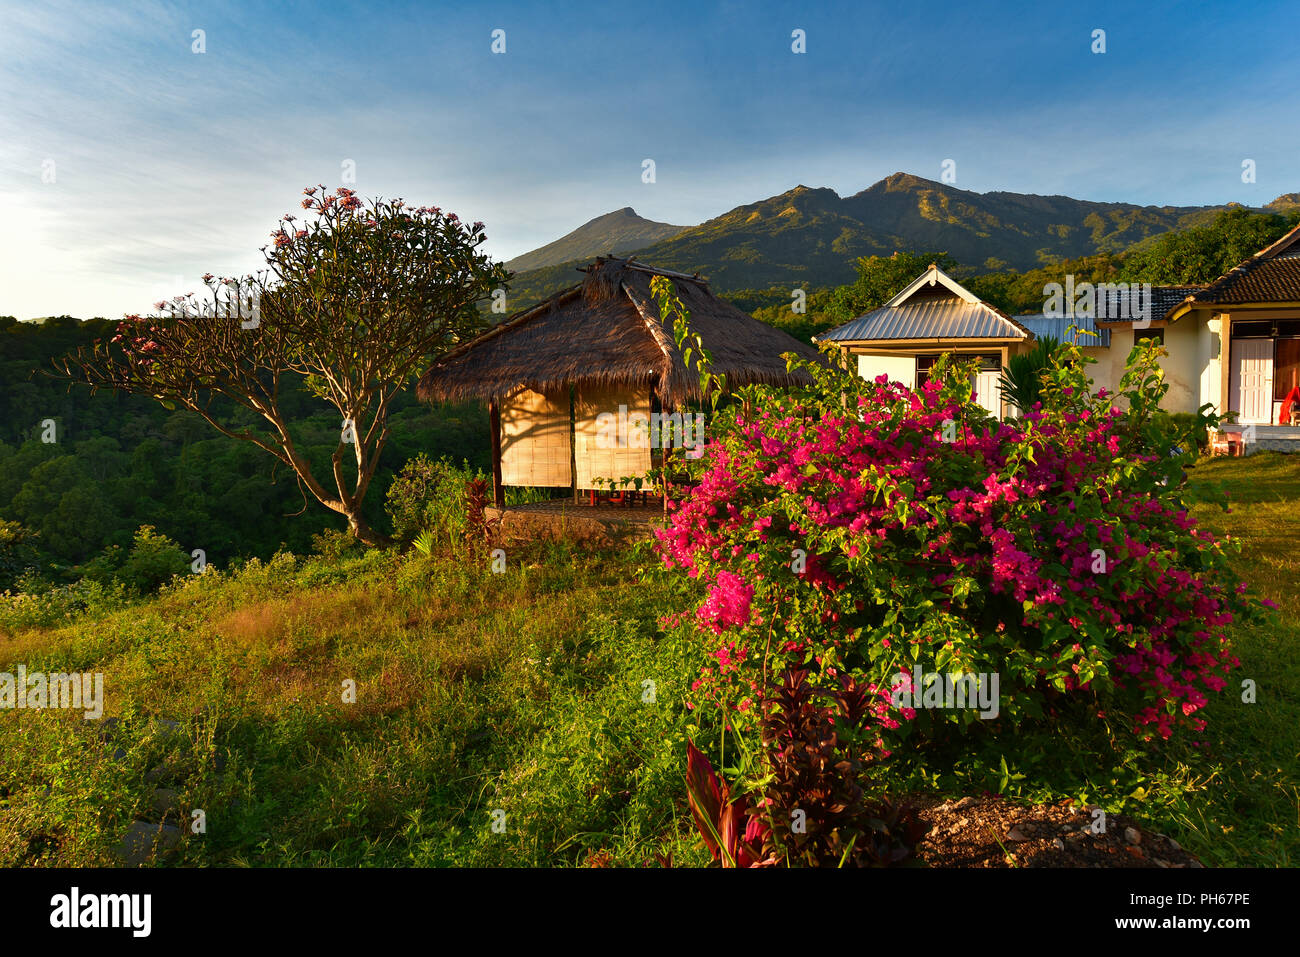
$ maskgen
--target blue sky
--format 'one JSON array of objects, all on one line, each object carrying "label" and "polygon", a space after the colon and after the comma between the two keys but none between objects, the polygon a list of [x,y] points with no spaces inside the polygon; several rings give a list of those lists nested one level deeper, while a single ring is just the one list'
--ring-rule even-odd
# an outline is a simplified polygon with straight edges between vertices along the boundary
[{"label": "blue sky", "polygon": [[[115,315],[197,287],[201,273],[232,274],[256,269],[269,230],[309,183],[340,184],[344,161],[354,161],[358,191],[443,207],[488,225],[489,251],[503,259],[551,241],[596,215],[629,205],[650,219],[689,225],[804,183],[850,194],[899,169],[938,180],[944,159],[956,160],[957,186],[1152,204],[1261,203],[1300,188],[1300,86],[1294,52],[1300,9],[1295,3],[932,4],[688,3],[385,4],[381,3],[16,3],[0,4],[0,315]],[[791,31],[806,30],[807,53],[791,53]],[[1256,161],[1257,182],[1241,182],[1242,159]],[[1106,30],[1106,53],[1091,53],[1093,29]],[[506,53],[491,53],[492,30],[505,29]],[[640,181],[645,157],[656,162],[656,183]],[[207,52],[194,54],[192,32],[202,29]]]}]

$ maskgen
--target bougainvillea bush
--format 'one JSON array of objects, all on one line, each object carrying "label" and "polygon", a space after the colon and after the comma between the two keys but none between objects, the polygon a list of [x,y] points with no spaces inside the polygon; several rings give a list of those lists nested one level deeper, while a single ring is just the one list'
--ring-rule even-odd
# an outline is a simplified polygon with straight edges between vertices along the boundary
[{"label": "bougainvillea bush", "polygon": [[[886,380],[866,381],[843,369],[806,364],[816,383],[801,393],[751,387],[710,440],[697,482],[675,501],[658,547],[666,564],[697,580],[699,602],[690,614],[710,654],[692,690],[694,708],[721,707],[729,732],[755,741],[784,679],[795,668],[829,695],[850,682],[869,696],[855,727],[839,727],[840,738],[868,741],[879,760],[911,738],[933,740],[973,734],[1013,735],[1027,726],[1096,721],[1150,743],[1204,727],[1200,709],[1227,685],[1237,664],[1224,634],[1229,624],[1263,614],[1226,562],[1229,545],[1196,526],[1179,497],[1196,446],[1156,413],[1165,387],[1154,348],[1135,348],[1117,396],[1092,392],[1082,352],[1067,344],[1044,375],[1042,401],[1020,416],[998,423],[971,400],[970,368],[941,364],[927,383],[914,391]],[[919,672],[996,677],[997,709],[927,707],[911,676]]]}]

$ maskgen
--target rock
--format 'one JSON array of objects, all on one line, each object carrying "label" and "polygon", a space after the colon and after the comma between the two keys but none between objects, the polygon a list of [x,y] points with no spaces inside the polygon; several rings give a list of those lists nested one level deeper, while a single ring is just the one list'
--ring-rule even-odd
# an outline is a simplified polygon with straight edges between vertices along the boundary
[{"label": "rock", "polygon": [[112,760],[117,761],[124,761],[128,756],[128,752],[124,749],[119,747],[114,750],[112,756]]},{"label": "rock", "polygon": [[144,779],[147,784],[158,784],[167,779],[170,774],[169,769],[164,766],[158,766],[146,772]]},{"label": "rock", "polygon": [[1161,859],[1157,858],[1151,858],[1157,867],[1164,869],[1168,869],[1170,865],[1165,861]]},{"label": "rock", "polygon": [[975,798],[970,796],[966,796],[957,801],[953,806],[955,809],[959,809],[968,807],[976,802]]},{"label": "rock", "polygon": [[1142,839],[1140,833],[1134,828],[1130,826],[1124,829],[1124,836],[1126,841],[1130,844],[1135,845],[1139,845]]},{"label": "rock", "polygon": [[1053,842],[1055,847],[1059,850],[1065,850],[1065,843],[1060,837],[1056,837]]},{"label": "rock", "polygon": [[954,829],[962,827],[969,825],[969,818],[963,816],[958,818],[954,825]]},{"label": "rock", "polygon": [[150,798],[151,808],[160,817],[164,817],[178,807],[180,800],[180,795],[176,790],[165,788],[159,788],[154,790]]},{"label": "rock", "polygon": [[1023,842],[1031,839],[1027,835],[1022,832],[1020,825],[1015,825],[1006,833],[1006,840],[1013,842]]},{"label": "rock", "polygon": [[154,857],[155,844],[164,851],[170,850],[177,846],[181,839],[181,830],[175,826],[150,824],[142,821],[133,821],[116,850],[119,857],[129,866],[140,866],[150,861]]},{"label": "rock", "polygon": [[1175,840],[1171,838],[1166,836],[1165,839],[1173,850],[1177,852],[1182,850],[1179,844]]}]

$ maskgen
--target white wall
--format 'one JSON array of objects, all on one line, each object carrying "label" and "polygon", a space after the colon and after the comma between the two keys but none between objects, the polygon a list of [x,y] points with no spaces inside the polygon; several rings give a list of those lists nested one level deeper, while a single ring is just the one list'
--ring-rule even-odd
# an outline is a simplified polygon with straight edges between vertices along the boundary
[{"label": "white wall", "polygon": [[[1212,318],[1207,321],[1198,322],[1198,360],[1201,371],[1199,382],[1199,404],[1211,403],[1217,408],[1220,402],[1220,398],[1222,362],[1226,357],[1221,338],[1222,319]],[[1183,318],[1180,322],[1190,321],[1198,318],[1198,314],[1194,312]]]},{"label": "white wall", "polygon": [[883,373],[891,380],[899,381],[909,389],[915,388],[916,358],[911,355],[858,355],[858,372],[861,377],[868,380],[873,380]]},{"label": "white wall", "polygon": [[[1208,359],[1212,341],[1203,324],[1189,316],[1164,328],[1164,347],[1169,355],[1160,359],[1168,390],[1160,406],[1167,411],[1194,413],[1203,401],[1218,401],[1218,364]],[[1104,388],[1113,394],[1117,391],[1128,357],[1134,346],[1135,332],[1131,325],[1111,328],[1111,343],[1109,348],[1084,348],[1084,354],[1096,358],[1098,362],[1087,368],[1096,389]]]},{"label": "white wall", "polygon": [[1195,412],[1201,403],[1203,365],[1201,364],[1202,348],[1201,338],[1202,324],[1186,321],[1177,321],[1165,327],[1165,348],[1170,354],[1161,360],[1169,389],[1160,405],[1169,412]]}]

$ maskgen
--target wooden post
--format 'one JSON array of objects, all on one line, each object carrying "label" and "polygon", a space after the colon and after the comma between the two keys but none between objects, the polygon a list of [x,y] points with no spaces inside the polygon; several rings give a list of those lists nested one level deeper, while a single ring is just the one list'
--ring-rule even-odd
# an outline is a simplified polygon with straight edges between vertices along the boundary
[{"label": "wooden post", "polygon": [[1008,404],[1002,391],[1001,382],[1001,378],[1005,374],[1009,360],[1010,350],[1009,346],[1003,345],[1000,350],[999,389],[999,421],[1005,421],[1008,408]]},{"label": "wooden post", "polygon": [[1220,338],[1220,397],[1219,408],[1216,410],[1221,417],[1229,411],[1231,399],[1230,392],[1231,366],[1231,330],[1232,318],[1230,313],[1225,313],[1221,315]]},{"label": "wooden post", "polygon": [[[581,503],[580,491],[577,486],[576,429],[576,414],[580,397],[576,386],[570,385],[568,389],[569,407],[569,432],[568,430],[571,477],[571,491],[573,503],[576,505]],[[597,503],[595,491],[590,491],[590,501],[593,506]]]},{"label": "wooden post", "polygon": [[502,459],[500,411],[498,397],[492,395],[489,405],[489,412],[491,435],[491,446],[494,492],[494,503],[499,508],[504,508],[505,504],[504,489],[502,479]]}]

